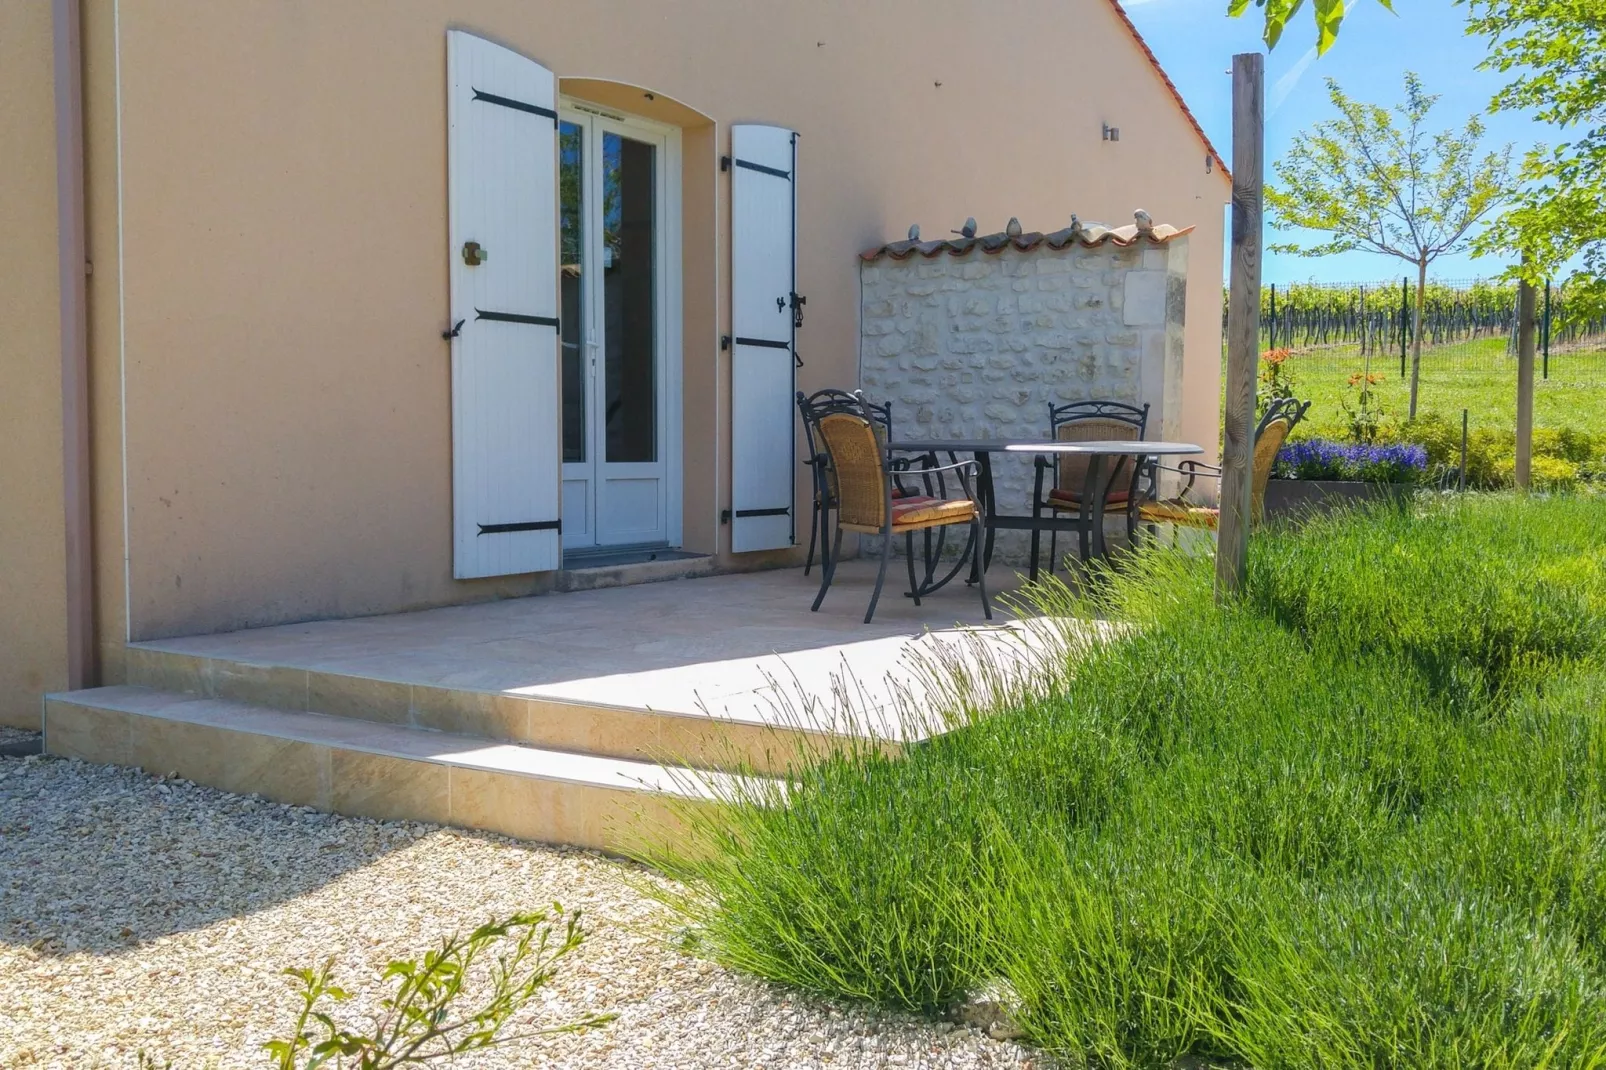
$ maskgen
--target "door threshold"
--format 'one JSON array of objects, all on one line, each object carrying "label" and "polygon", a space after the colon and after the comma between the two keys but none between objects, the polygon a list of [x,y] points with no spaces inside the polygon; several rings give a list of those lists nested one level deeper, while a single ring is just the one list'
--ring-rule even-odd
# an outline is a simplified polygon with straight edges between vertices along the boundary
[{"label": "door threshold", "polygon": [[636,547],[565,553],[555,584],[557,591],[570,592],[663,581],[710,574],[714,569],[713,555],[659,547]]},{"label": "door threshold", "polygon": [[690,560],[710,555],[658,546],[625,546],[567,550],[563,553],[561,568],[565,570],[573,570],[610,567],[659,561],[671,561]]}]

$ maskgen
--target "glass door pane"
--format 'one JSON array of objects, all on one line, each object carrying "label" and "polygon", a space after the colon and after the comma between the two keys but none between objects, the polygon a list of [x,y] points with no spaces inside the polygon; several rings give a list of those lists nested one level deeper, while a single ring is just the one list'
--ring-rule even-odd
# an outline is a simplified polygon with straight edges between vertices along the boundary
[{"label": "glass door pane", "polygon": [[605,458],[609,462],[653,462],[657,460],[656,391],[656,156],[655,146],[607,131],[602,137],[603,175],[603,309]]},{"label": "glass door pane", "polygon": [[559,124],[560,194],[560,321],[562,348],[562,422],[564,462],[584,462],[587,457],[587,422],[586,403],[588,387],[583,278],[585,264],[584,175],[585,127],[566,121]]}]

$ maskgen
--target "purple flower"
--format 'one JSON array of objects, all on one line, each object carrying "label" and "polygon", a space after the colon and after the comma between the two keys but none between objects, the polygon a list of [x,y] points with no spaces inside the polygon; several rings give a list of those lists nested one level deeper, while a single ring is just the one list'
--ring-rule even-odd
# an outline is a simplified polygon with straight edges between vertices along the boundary
[{"label": "purple flower", "polygon": [[1281,478],[1312,480],[1357,480],[1398,483],[1415,482],[1428,468],[1427,450],[1419,444],[1372,445],[1340,443],[1318,439],[1300,441],[1283,446],[1276,459],[1275,472]]}]

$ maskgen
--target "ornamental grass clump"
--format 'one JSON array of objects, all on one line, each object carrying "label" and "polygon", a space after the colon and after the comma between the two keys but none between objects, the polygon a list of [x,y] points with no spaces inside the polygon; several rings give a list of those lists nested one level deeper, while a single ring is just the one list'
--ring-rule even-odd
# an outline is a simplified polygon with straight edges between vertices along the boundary
[{"label": "ornamental grass clump", "polygon": [[[711,852],[662,861],[688,884],[675,904],[712,954],[749,972],[820,993],[931,1013],[980,990],[1001,994],[1024,1037],[1072,1066],[1171,1068],[1181,1060],[1234,1067],[1606,1067],[1606,500],[1470,497],[1402,512],[1354,513],[1256,537],[1245,598],[1217,607],[1210,559],[1156,549],[1082,594],[1046,583],[1027,595],[1056,628],[1033,627],[1038,683],[995,674],[987,688],[972,686],[953,731],[895,756],[866,745],[797,769],[781,797],[735,782]],[[932,694],[953,693],[958,663],[935,666]],[[1060,666],[1050,671],[1042,637],[1054,636]]]},{"label": "ornamental grass clump", "polygon": [[1359,657],[1385,653],[1401,656],[1436,693],[1474,704],[1523,684],[1539,683],[1563,665],[1597,659],[1606,648],[1606,506],[1597,499],[1564,496],[1541,502],[1513,496],[1470,496],[1430,502],[1413,512],[1383,510],[1316,520],[1297,531],[1260,539],[1250,566],[1249,593],[1260,610],[1302,636]]}]

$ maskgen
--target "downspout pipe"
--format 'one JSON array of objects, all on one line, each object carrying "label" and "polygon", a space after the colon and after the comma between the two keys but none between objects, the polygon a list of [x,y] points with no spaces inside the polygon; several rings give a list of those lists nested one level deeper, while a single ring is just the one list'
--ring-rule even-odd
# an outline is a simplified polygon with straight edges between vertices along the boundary
[{"label": "downspout pipe", "polygon": [[67,687],[74,690],[95,686],[97,673],[95,653],[89,367],[87,340],[87,255],[85,191],[81,13],[80,0],[52,0],[56,151],[62,426],[62,463],[65,530],[66,667]]}]

